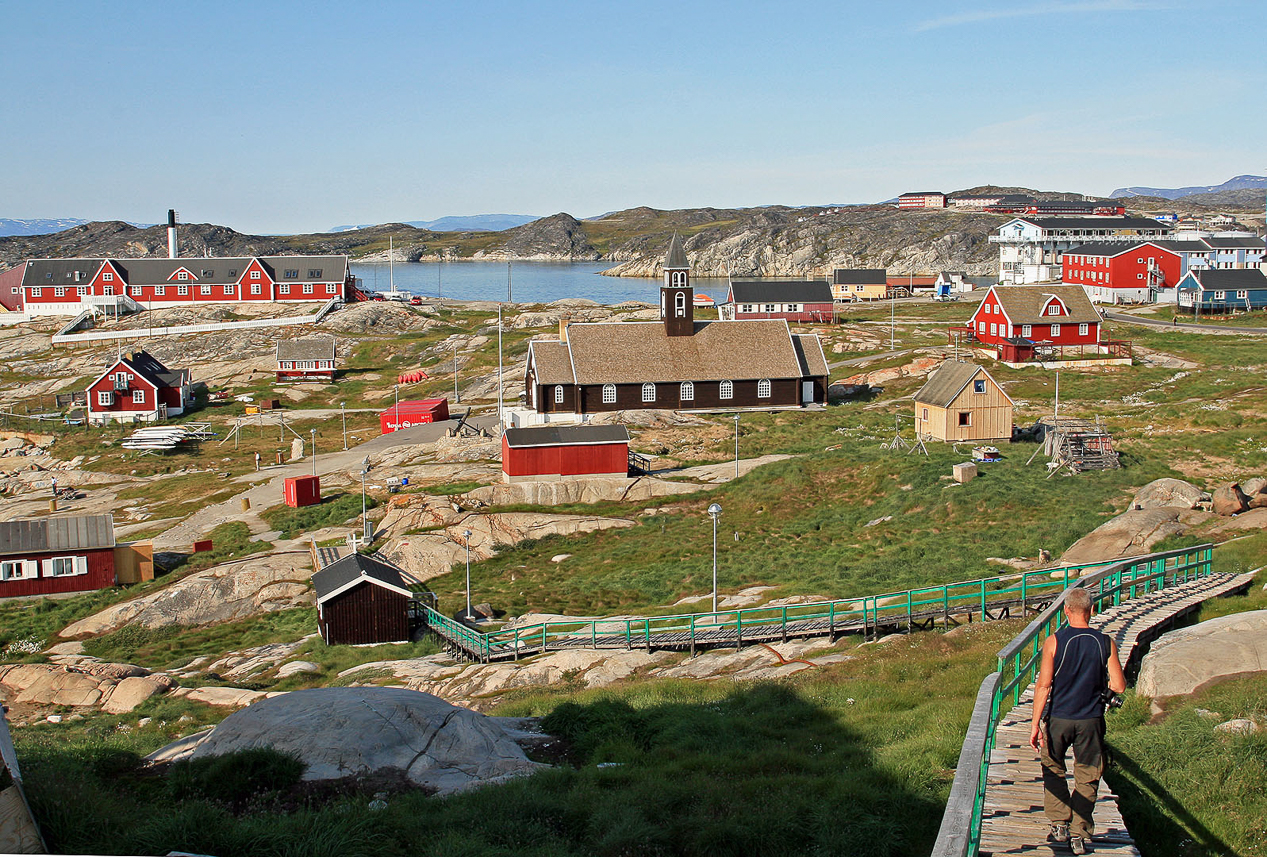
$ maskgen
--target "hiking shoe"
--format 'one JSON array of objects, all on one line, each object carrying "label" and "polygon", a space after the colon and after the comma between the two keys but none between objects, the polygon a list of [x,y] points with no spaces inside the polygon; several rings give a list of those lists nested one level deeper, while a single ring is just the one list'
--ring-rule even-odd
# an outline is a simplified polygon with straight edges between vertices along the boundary
[{"label": "hiking shoe", "polygon": [[1048,843],[1060,844],[1064,844],[1068,843],[1070,837],[1068,823],[1051,823],[1047,839]]},{"label": "hiking shoe", "polygon": [[1086,839],[1080,836],[1072,836],[1069,840],[1069,845],[1071,852],[1075,855],[1085,855],[1088,851]]}]

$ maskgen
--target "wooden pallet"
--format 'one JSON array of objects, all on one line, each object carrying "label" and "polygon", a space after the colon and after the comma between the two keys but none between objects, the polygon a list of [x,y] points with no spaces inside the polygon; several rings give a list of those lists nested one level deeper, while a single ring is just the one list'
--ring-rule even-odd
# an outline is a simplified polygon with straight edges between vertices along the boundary
[{"label": "wooden pallet", "polygon": [[[1048,855],[1069,855],[1067,846],[1054,847],[1045,842],[1049,824],[1044,814],[1042,776],[1037,754],[1029,745],[1033,690],[1032,683],[1014,707],[1002,717],[996,731],[995,747],[990,756],[979,851],[982,857],[1005,854]],[[1105,610],[1091,624],[1116,640],[1123,665],[1130,662],[1144,633],[1194,609],[1204,601],[1246,587],[1254,576],[1217,574],[1137,597]],[[1096,829],[1091,845],[1092,854],[1119,857],[1139,854],[1121,816],[1116,797],[1102,779],[1094,814]]]}]

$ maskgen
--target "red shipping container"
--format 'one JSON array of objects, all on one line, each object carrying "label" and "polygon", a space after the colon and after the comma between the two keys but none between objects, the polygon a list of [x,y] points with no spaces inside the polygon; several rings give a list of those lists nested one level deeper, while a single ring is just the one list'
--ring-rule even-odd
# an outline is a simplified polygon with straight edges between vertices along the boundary
[{"label": "red shipping container", "polygon": [[192,547],[194,552],[204,552],[213,550],[213,541],[209,539],[205,540],[195,541]]},{"label": "red shipping container", "polygon": [[286,505],[295,508],[319,504],[321,500],[319,477],[315,476],[287,477],[284,484],[284,496]]},{"label": "red shipping container", "polygon": [[383,434],[418,425],[449,420],[447,398],[422,400],[404,401],[379,413],[381,430]]}]

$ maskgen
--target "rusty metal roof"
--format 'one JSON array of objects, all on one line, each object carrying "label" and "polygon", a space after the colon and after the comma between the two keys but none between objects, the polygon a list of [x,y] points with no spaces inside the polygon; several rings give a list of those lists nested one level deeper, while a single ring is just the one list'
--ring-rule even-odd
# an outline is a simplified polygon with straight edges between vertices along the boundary
[{"label": "rusty metal roof", "polygon": [[103,515],[58,517],[0,522],[0,555],[26,554],[108,548],[112,548],[116,545],[112,515]]}]

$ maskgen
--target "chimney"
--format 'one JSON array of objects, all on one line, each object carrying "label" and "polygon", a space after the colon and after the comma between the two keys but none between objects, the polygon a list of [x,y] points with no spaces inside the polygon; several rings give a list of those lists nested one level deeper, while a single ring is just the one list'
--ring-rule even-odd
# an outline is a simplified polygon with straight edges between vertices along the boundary
[{"label": "chimney", "polygon": [[559,341],[563,343],[568,343],[568,328],[570,324],[570,318],[566,316],[560,317],[559,326]]},{"label": "chimney", "polygon": [[176,211],[168,209],[168,224],[167,229],[169,258],[173,259],[178,257],[177,244]]}]

